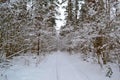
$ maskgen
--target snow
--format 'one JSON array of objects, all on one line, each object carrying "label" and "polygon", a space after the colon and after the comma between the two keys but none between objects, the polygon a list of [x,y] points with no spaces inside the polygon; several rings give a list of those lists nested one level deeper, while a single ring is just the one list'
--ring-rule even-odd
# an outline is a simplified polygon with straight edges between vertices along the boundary
[{"label": "snow", "polygon": [[10,63],[12,66],[4,71],[1,67],[0,71],[1,69],[0,73],[2,73],[4,74],[0,76],[0,80],[33,80],[118,80],[120,79],[119,74],[120,76],[120,72],[118,72],[118,69],[116,65],[112,65],[113,69],[113,74],[111,78],[105,77],[105,71],[108,69],[101,69],[99,65],[94,63],[91,63],[87,61],[83,61],[82,55],[80,58],[80,55],[76,54],[77,55],[69,55],[68,53],[64,52],[57,51],[59,52],[54,52],[50,54],[45,57],[43,55],[42,57],[34,55],[29,55],[14,57],[13,60],[10,61]]},{"label": "snow", "polygon": [[[0,63],[0,80],[43,80],[119,80],[120,78],[120,72],[118,65],[116,63],[108,63],[107,65],[103,65],[103,68],[99,67],[101,66],[97,64],[97,60],[91,58],[93,58],[93,57],[89,55],[89,57],[84,55],[78,54],[70,55],[66,52],[62,52],[58,51],[59,52],[53,52],[48,55],[44,56],[41,55],[39,56],[32,54],[29,53],[29,54],[17,56],[14,57],[13,58],[14,55],[24,51],[24,50],[19,51],[19,52],[12,55],[8,56],[9,57],[13,57],[11,60],[6,61],[4,55],[0,55],[4,59],[0,59],[1,60],[3,60]],[[94,34],[90,34],[90,36],[87,34],[94,30],[93,28],[97,25],[94,22],[90,24],[83,24],[83,29],[75,32],[75,34],[71,33],[66,36],[63,41],[66,41],[63,43],[59,45],[65,45],[67,41],[71,40],[72,41],[76,44],[68,46],[72,47],[79,43],[77,42],[84,43],[85,43],[83,47],[86,47],[87,42],[88,38],[89,40],[100,35]],[[55,18],[56,16],[56,26],[55,26],[58,33],[57,32],[57,37],[59,40],[59,34],[60,28],[66,24],[66,16],[65,11],[66,11],[65,7],[67,7],[67,1],[66,1],[62,3],[63,0],[59,0],[58,7],[56,7],[56,9],[60,15],[56,13]],[[114,19],[115,17],[115,13],[116,9],[115,8],[111,8],[111,19]],[[52,32],[49,32],[45,30],[39,30],[40,32],[45,34],[46,35],[52,35]],[[111,68],[113,73],[112,74],[110,78],[108,77],[106,77],[106,75],[109,71],[109,67]],[[27,10],[30,10],[32,6],[32,1],[30,0],[31,1],[27,3]],[[119,33],[120,28],[118,26],[117,32],[113,33],[110,33],[110,36],[114,38],[115,34]],[[66,28],[62,31],[69,31],[73,30],[73,26],[68,26],[68,28]],[[91,8],[89,9],[89,14],[93,15],[97,13]],[[104,23],[98,23],[98,26],[105,26]],[[81,4],[84,4],[84,2],[79,2],[79,9],[81,8]],[[6,41],[3,41],[4,46],[5,44],[10,42],[10,40]],[[36,35],[32,32],[28,35],[31,36]],[[14,2],[18,0],[16,0],[11,0],[11,2]],[[43,40],[48,41],[52,44],[49,40],[45,39]],[[25,41],[29,41],[29,39],[25,39]],[[20,13],[20,10],[18,10],[17,13]],[[51,14],[49,13],[46,15],[48,16]],[[88,28],[88,26],[93,26],[90,28]],[[57,38],[55,37],[50,37],[55,39]],[[48,19],[49,18],[45,18],[44,20]],[[49,46],[48,48],[52,47],[53,46]],[[41,40],[42,38],[44,36],[41,36]],[[107,45],[103,45],[103,47],[105,46]],[[82,36],[78,36],[81,35],[82,33]],[[18,43],[13,42],[16,44]],[[13,22],[16,23],[16,21]],[[4,24],[7,25],[7,23]],[[24,32],[25,31],[21,32],[24,33]],[[47,44],[48,43],[44,44],[47,45]],[[118,6],[120,5],[119,3]],[[120,8],[119,6],[118,9]],[[46,16],[45,14],[44,17]],[[10,32],[9,30],[8,33]],[[1,29],[1,25],[0,27]]]},{"label": "snow", "polygon": [[[67,2],[66,2],[62,4],[58,4],[58,5],[60,7],[55,9],[59,12],[57,13],[60,13],[60,15],[56,14],[56,18],[59,20],[56,20],[56,27],[55,25],[56,30],[60,30],[61,26],[64,26],[66,22],[65,17],[66,17],[65,14],[66,9],[62,7],[66,6],[65,7],[67,6]],[[62,0],[59,0],[60,3],[62,3]]]}]

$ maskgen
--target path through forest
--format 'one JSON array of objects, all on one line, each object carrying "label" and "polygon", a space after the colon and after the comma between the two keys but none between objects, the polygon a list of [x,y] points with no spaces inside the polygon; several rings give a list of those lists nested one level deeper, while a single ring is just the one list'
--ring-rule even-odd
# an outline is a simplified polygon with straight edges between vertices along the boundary
[{"label": "path through forest", "polygon": [[[72,56],[67,53],[58,51],[46,56],[41,62],[37,64],[37,66],[31,64],[35,64],[37,62],[30,62],[33,61],[29,56],[28,59],[30,60],[20,62],[18,61],[22,59],[20,59],[14,60],[15,64],[11,68],[6,71],[6,73],[5,73],[8,80],[17,80],[15,79],[20,80],[106,80],[106,78],[104,72],[100,69],[99,65],[89,63],[85,61],[80,60],[80,56],[79,59],[77,56],[73,56],[72,54]],[[27,62],[28,61],[28,66],[25,65]],[[24,61],[23,57],[22,58]]]},{"label": "path through forest", "polygon": [[[47,58],[47,59],[43,64],[45,65],[42,65],[42,69],[44,70],[43,74],[44,72],[45,74],[40,75],[42,79],[43,80],[90,80],[86,78],[88,77],[81,72],[78,72],[74,66],[70,61],[70,57],[66,54],[64,54],[60,52],[56,53],[58,54],[55,53]],[[48,72],[47,75],[49,76],[46,76],[46,71],[47,72]]]}]

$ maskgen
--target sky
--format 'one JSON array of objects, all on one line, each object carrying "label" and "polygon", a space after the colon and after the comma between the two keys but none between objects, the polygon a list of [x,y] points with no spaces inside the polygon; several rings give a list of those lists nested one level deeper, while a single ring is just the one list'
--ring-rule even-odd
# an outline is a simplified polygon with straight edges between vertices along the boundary
[{"label": "sky", "polygon": [[[67,10],[61,7],[66,6],[67,6],[67,2],[64,3],[60,5],[59,3],[59,8],[57,8],[57,10],[60,14],[61,15],[56,15],[56,17],[58,20],[56,20],[56,27],[55,25],[56,30],[60,30],[61,26],[64,26],[66,22],[65,17],[65,10]],[[59,0],[60,4],[62,1],[63,0]],[[59,19],[60,19],[61,20],[59,20]]]}]

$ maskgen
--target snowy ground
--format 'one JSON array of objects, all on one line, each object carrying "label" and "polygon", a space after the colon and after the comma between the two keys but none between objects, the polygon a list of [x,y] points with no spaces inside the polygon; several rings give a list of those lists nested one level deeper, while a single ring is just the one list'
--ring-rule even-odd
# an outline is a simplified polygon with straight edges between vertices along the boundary
[{"label": "snowy ground", "polygon": [[112,74],[111,78],[105,77],[105,69],[101,69],[98,64],[96,64],[88,62],[82,60],[82,58],[77,55],[70,55],[67,53],[60,52],[58,51],[59,52],[54,52],[54,53],[49,55],[45,57],[37,57],[33,55],[23,56],[15,57],[10,63],[12,66],[5,70],[2,67],[0,70],[1,71],[0,74],[2,73],[4,74],[0,75],[0,80],[120,80],[120,73],[116,65],[113,65],[113,76]]}]

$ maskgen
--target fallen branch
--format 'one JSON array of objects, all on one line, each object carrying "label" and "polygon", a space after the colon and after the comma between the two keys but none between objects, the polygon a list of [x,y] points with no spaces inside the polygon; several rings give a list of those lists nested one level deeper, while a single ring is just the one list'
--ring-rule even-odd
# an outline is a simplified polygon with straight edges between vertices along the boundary
[{"label": "fallen branch", "polygon": [[32,47],[27,47],[29,48],[24,49],[13,54],[5,58],[7,59],[13,57],[13,56],[22,52],[31,48]]}]

